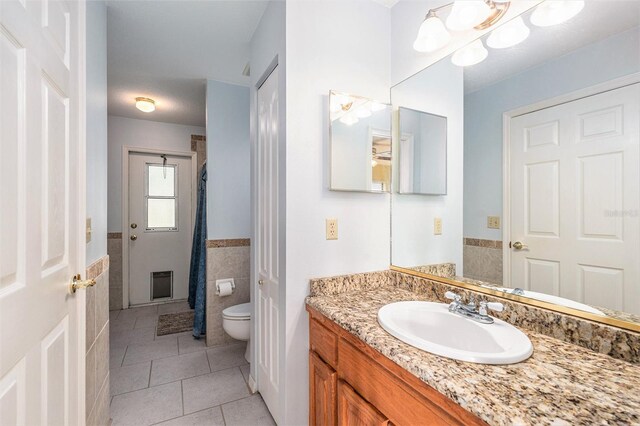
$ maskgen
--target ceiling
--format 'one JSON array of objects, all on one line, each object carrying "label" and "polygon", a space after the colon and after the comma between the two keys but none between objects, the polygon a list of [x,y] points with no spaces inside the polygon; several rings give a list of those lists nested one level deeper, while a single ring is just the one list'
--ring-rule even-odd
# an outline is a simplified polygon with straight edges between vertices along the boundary
[{"label": "ceiling", "polygon": [[[243,75],[243,71],[249,60],[251,38],[267,6],[268,1],[233,0],[201,1],[107,0],[108,52],[108,102],[109,114],[133,118],[198,126],[205,126],[205,96],[206,80],[211,79],[241,85],[249,85],[249,77]],[[149,114],[138,111],[135,107],[135,97],[152,97],[156,102],[156,111]]]},{"label": "ceiling", "polygon": [[465,86],[465,92],[469,93],[490,85],[549,60],[559,57],[579,48],[640,25],[640,0],[587,0],[584,8],[577,16],[562,24],[550,27],[537,27],[531,24],[529,20],[530,13],[525,13],[524,18],[525,23],[531,30],[529,38],[519,45],[505,49],[489,49],[489,57],[482,63],[465,68],[464,76]]}]

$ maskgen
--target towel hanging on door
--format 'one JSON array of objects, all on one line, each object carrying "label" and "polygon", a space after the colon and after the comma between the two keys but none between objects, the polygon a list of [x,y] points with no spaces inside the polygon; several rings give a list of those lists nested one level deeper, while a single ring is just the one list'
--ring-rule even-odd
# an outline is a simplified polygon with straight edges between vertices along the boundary
[{"label": "towel hanging on door", "polygon": [[192,248],[189,283],[189,293],[188,302],[191,308],[195,310],[194,319],[193,336],[198,339],[205,333],[206,327],[205,321],[206,315],[206,243],[207,233],[206,210],[206,185],[207,177],[206,162],[205,162],[200,173],[198,192],[198,197]]}]

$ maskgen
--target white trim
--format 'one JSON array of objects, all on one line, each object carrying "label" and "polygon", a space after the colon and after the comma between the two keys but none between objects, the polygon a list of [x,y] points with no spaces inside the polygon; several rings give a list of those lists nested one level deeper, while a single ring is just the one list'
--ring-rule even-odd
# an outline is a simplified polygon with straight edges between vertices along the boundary
[{"label": "white trim", "polygon": [[176,151],[130,146],[122,146],[122,217],[121,221],[122,261],[122,295],[123,309],[129,309],[129,254],[128,235],[129,187],[129,155],[132,153],[138,153],[156,155],[166,154],[170,156],[191,158],[192,190],[192,220],[191,233],[194,226],[197,206],[198,182],[198,169],[196,152]]},{"label": "white trim", "polygon": [[609,91],[619,89],[631,85],[640,83],[640,72],[634,73],[602,83],[574,91],[525,106],[514,109],[503,113],[503,214],[502,218],[503,226],[503,285],[510,288],[511,266],[511,251],[509,247],[509,243],[511,239],[511,224],[509,194],[510,196],[510,125],[511,119],[523,115],[560,105]]},{"label": "white trim", "polygon": [[254,394],[258,391],[256,380],[252,377],[254,376],[249,375],[248,384],[249,388],[251,393]]}]

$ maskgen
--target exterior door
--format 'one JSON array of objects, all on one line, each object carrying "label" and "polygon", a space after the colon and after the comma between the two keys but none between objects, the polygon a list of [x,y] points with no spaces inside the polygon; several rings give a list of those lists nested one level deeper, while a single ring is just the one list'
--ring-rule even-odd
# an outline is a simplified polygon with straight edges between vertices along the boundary
[{"label": "exterior door", "polygon": [[256,269],[259,284],[257,294],[258,360],[258,389],[276,422],[279,420],[279,406],[278,402],[279,384],[279,280],[279,247],[278,206],[279,195],[278,190],[279,173],[278,154],[278,68],[276,68],[258,90],[257,96],[258,118],[257,163],[258,184],[256,193],[257,201],[257,250]]},{"label": "exterior door", "polygon": [[85,248],[84,225],[85,219],[84,126],[82,86],[85,6],[83,2],[2,0],[0,4],[0,321],[0,425],[60,425],[84,423],[84,327],[85,295],[83,290],[70,295],[69,288],[72,276],[85,269]]},{"label": "exterior door", "polygon": [[511,286],[559,296],[591,305],[640,314],[640,228],[638,218],[640,203],[640,160],[639,151],[640,83],[520,116],[511,120],[511,180],[510,184],[511,240],[523,243],[525,248],[511,247]]},{"label": "exterior door", "polygon": [[189,270],[193,230],[193,181],[191,157],[130,152],[129,157],[129,222],[125,233],[128,237],[129,253],[129,295],[130,305],[136,305],[162,301],[186,299],[188,295]]}]

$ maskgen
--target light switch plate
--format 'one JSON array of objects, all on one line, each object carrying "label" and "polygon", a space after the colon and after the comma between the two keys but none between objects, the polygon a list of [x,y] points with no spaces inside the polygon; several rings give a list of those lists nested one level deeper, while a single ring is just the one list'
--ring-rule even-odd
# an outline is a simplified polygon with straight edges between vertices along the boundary
[{"label": "light switch plate", "polygon": [[86,221],[86,243],[88,243],[91,241],[92,235],[92,231],[91,218],[87,218]]},{"label": "light switch plate", "polygon": [[487,227],[491,229],[500,229],[500,217],[498,216],[488,216],[487,221]]},{"label": "light switch plate", "polygon": [[327,218],[326,221],[326,240],[337,240],[338,238],[338,223],[337,219],[333,218]]},{"label": "light switch plate", "polygon": [[442,233],[442,219],[438,217],[437,217],[435,218],[434,219],[434,235],[441,235]]}]

